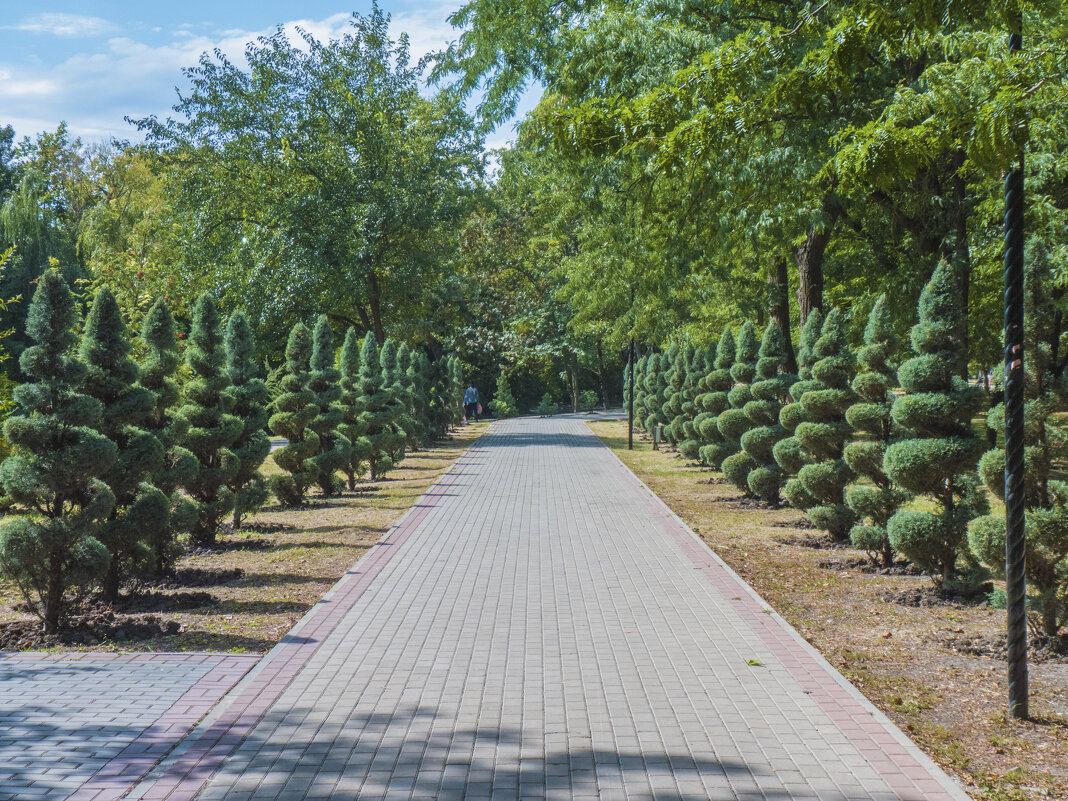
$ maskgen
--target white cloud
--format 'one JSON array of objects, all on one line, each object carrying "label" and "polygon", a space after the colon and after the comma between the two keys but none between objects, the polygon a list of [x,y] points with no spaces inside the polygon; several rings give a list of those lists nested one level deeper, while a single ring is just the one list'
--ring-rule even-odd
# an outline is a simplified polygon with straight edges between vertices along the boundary
[{"label": "white cloud", "polygon": [[102,18],[90,16],[64,13],[42,13],[26,17],[18,24],[3,26],[5,29],[36,33],[45,33],[63,37],[93,37],[107,34],[118,30],[116,25]]}]

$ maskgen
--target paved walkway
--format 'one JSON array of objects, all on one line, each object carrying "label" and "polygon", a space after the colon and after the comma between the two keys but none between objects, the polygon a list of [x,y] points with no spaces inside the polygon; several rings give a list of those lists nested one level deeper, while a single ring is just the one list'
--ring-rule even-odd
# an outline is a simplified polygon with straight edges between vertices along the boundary
[{"label": "paved walkway", "polygon": [[968,798],[711,553],[575,418],[521,419],[497,424],[413,508],[398,527],[351,570],[283,641],[257,665],[179,748],[133,791],[79,792],[74,798],[222,799],[398,799],[412,800],[717,799],[940,800]]}]

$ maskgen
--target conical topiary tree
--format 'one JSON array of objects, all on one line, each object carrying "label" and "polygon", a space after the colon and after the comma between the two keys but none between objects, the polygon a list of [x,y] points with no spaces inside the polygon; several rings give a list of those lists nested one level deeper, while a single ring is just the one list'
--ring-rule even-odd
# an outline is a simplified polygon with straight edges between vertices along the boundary
[{"label": "conical topiary tree", "polygon": [[403,414],[398,422],[400,427],[406,434],[404,443],[406,450],[413,451],[421,447],[425,437],[425,433],[418,419],[417,407],[418,403],[416,384],[416,375],[412,368],[413,360],[412,354],[406,342],[401,342],[397,349],[398,382],[400,389],[399,398],[404,408]]},{"label": "conical topiary tree", "polygon": [[363,396],[360,386],[360,354],[362,343],[355,330],[350,327],[347,332],[340,355],[340,375],[342,419],[337,431],[349,442],[346,460],[340,470],[347,476],[349,490],[355,490],[355,480],[366,471],[371,445],[366,437],[367,425],[361,416],[364,410]]},{"label": "conical topiary tree", "polygon": [[155,573],[160,576],[170,575],[182,551],[181,534],[191,531],[197,520],[197,505],[181,490],[195,477],[198,467],[198,459],[183,445],[190,423],[177,413],[181,393],[175,375],[181,360],[176,347],[177,340],[172,316],[165,300],[159,297],[143,320],[141,333],[144,355],[140,363],[140,384],[153,393],[155,400],[153,412],[141,426],[154,434],[164,447],[164,464],[151,476],[151,483],[169,497],[170,509],[167,529],[150,532],[148,542],[155,556]]},{"label": "conical topiary tree", "polygon": [[552,416],[558,411],[558,407],[550,392],[546,391],[543,395],[538,404],[536,411],[539,416]]},{"label": "conical topiary tree", "polygon": [[518,411],[516,401],[511,391],[506,373],[502,370],[498,377],[495,391],[494,400],[489,404],[494,414],[498,418],[504,418],[514,416]]},{"label": "conical topiary tree", "polygon": [[340,492],[342,484],[337,474],[348,461],[348,450],[352,443],[338,431],[345,413],[341,405],[342,389],[340,382],[340,372],[335,366],[335,357],[333,333],[326,315],[319,315],[313,331],[313,341],[308,388],[316,396],[314,401],[319,411],[307,426],[317,435],[319,443],[316,455],[312,457],[317,473],[316,481],[325,497]]},{"label": "conical topiary tree", "polygon": [[779,373],[786,362],[785,342],[780,327],[773,321],[766,327],[761,344],[754,379],[750,387],[752,398],[742,409],[754,427],[742,434],[740,441],[743,451],[756,466],[747,474],[747,484],[751,493],[767,503],[776,506],[780,503],[782,472],[773,456],[773,446],[787,434],[778,421],[779,414],[795,376]]},{"label": "conical topiary tree", "polygon": [[864,346],[858,353],[859,370],[851,385],[858,399],[846,412],[846,420],[861,438],[845,446],[844,459],[854,473],[867,482],[852,484],[846,489],[846,501],[858,521],[850,530],[850,540],[855,547],[880,556],[885,567],[892,565],[894,556],[886,531],[887,521],[908,498],[908,494],[894,484],[883,469],[883,459],[888,445],[901,436],[900,428],[893,422],[890,412],[893,399],[891,388],[896,385],[897,374],[890,360],[897,347],[885,296],[880,297],[870,313],[864,333]]},{"label": "conical topiary tree", "polygon": [[[1066,437],[1064,430],[1055,422],[1054,413],[1067,407],[1068,391],[1064,377],[1056,377],[1054,353],[1063,332],[1055,301],[1049,296],[1050,270],[1043,248],[1031,243],[1027,254],[1025,326],[1025,464],[1024,487],[1025,519],[1025,569],[1028,589],[1033,596],[1029,603],[1038,609],[1045,634],[1055,638],[1062,626],[1068,625],[1068,482],[1053,479],[1053,463],[1058,453],[1063,453]],[[1006,530],[1004,514],[982,516],[970,522],[968,533],[971,552],[998,576],[1004,576]],[[990,491],[1004,501],[1005,449],[999,447],[986,451],[979,463],[979,475]],[[1000,404],[988,414],[988,425],[996,431],[1003,446],[1005,431],[1004,405]]]},{"label": "conical topiary tree", "polygon": [[679,425],[681,440],[678,447],[683,457],[687,459],[698,460],[701,443],[694,423],[700,411],[697,402],[697,397],[704,391],[703,384],[708,368],[705,350],[695,348],[687,372],[686,380],[682,389],[681,421]]},{"label": "conical topiary tree", "polygon": [[272,458],[286,474],[270,476],[269,488],[284,506],[299,506],[304,502],[307,491],[319,478],[319,470],[314,458],[319,452],[319,436],[309,426],[319,413],[315,392],[310,389],[311,376],[310,367],[313,345],[308,329],[300,322],[291,329],[286,348],[286,371],[280,383],[281,394],[274,401],[274,412],[269,419],[269,427],[274,434],[286,438],[287,444],[273,452]]},{"label": "conical topiary tree", "polygon": [[726,442],[718,427],[718,418],[729,406],[728,393],[734,383],[729,371],[735,360],[735,339],[729,327],[725,327],[717,344],[714,360],[705,379],[706,392],[698,398],[698,403],[703,412],[695,419],[695,427],[702,443],[699,453],[702,462],[715,470],[719,470],[724,459],[734,452]]},{"label": "conical topiary tree", "polygon": [[268,498],[266,481],[260,470],[270,451],[270,439],[266,430],[268,423],[268,391],[255,358],[255,347],[246,316],[241,310],[231,314],[225,331],[226,371],[231,382],[235,403],[231,413],[242,422],[242,431],[231,448],[239,463],[235,475],[227,484],[234,494],[233,529],[239,529],[243,517],[260,509]]},{"label": "conical topiary tree", "polygon": [[728,393],[729,408],[719,415],[717,426],[723,438],[723,446],[732,452],[723,460],[722,468],[725,478],[746,494],[750,494],[747,474],[757,466],[750,456],[741,450],[741,436],[754,425],[743,410],[745,405],[753,399],[749,385],[755,376],[758,345],[753,324],[748,321],[740,329],[736,344],[735,361],[731,368],[731,375],[734,385]]},{"label": "conical topiary tree", "polygon": [[656,427],[661,421],[659,410],[663,401],[662,392],[666,384],[662,379],[661,363],[663,358],[661,354],[655,353],[649,355],[644,378],[644,428],[651,436],[654,432]]},{"label": "conical topiary tree", "polygon": [[665,419],[664,437],[674,445],[680,444],[683,438],[682,426],[685,419],[683,408],[685,400],[684,392],[688,379],[689,368],[693,353],[693,346],[687,342],[676,349],[672,367],[669,375],[666,401],[663,407]]},{"label": "conical topiary tree", "polygon": [[110,469],[101,476],[115,497],[114,508],[97,535],[110,554],[109,566],[101,582],[104,598],[117,601],[122,584],[135,576],[151,574],[156,566],[150,542],[167,529],[170,503],[166,495],[150,483],[151,476],[164,465],[164,448],[154,433],[138,427],[152,416],[155,403],[154,393],[138,384],[139,370],[130,356],[132,347],[118,304],[108,287],[103,287],[97,292],[87,319],[79,349],[79,357],[87,369],[80,385],[83,393],[99,401],[102,409],[98,430],[117,445],[117,457]]},{"label": "conical topiary tree", "polygon": [[189,423],[189,429],[185,437],[185,445],[198,461],[196,472],[186,485],[186,491],[197,506],[197,519],[191,532],[191,543],[196,547],[212,547],[216,541],[219,522],[233,510],[234,496],[228,485],[239,469],[239,460],[230,448],[243,432],[243,422],[231,413],[236,401],[226,366],[226,356],[221,325],[215,306],[208,294],[203,293],[194,308],[186,361],[192,376],[184,385],[183,402],[177,413]]},{"label": "conical topiary tree", "polygon": [[76,311],[73,296],[57,272],[49,269],[40,277],[27,314],[26,334],[34,344],[24,350],[18,362],[27,380],[14,389],[14,397],[24,413],[9,418],[4,425],[4,436],[15,450],[0,466],[0,480],[10,498],[31,511],[0,526],[0,573],[12,580],[41,619],[46,633],[55,633],[61,624],[70,587],[84,586],[102,576],[109,563],[108,551],[97,537],[114,506],[114,495],[101,479],[116,461],[117,445],[98,431],[102,404],[78,391],[86,367],[70,354],[75,338]]},{"label": "conical topiary tree", "polygon": [[806,390],[800,400],[805,419],[797,425],[795,436],[812,458],[812,462],[799,468],[798,478],[805,491],[815,502],[807,510],[808,518],[816,528],[826,531],[835,539],[845,539],[855,521],[855,514],[845,503],[844,488],[856,477],[844,459],[844,450],[851,437],[851,429],[844,414],[857,398],[850,387],[855,371],[855,358],[849,346],[842,314],[835,308],[827,315],[814,348],[815,362],[812,367],[812,376],[823,388]]},{"label": "conical topiary tree", "polygon": [[805,510],[817,503],[807,492],[796,476],[804,465],[811,463],[812,459],[795,435],[797,426],[806,419],[800,400],[807,391],[826,388],[822,383],[812,378],[812,365],[816,362],[815,347],[823,326],[823,316],[819,309],[812,309],[801,331],[798,353],[799,376],[789,390],[791,402],[784,405],[780,412],[779,422],[787,435],[773,447],[773,454],[786,479],[783,494],[789,504],[796,509]]},{"label": "conical topiary tree", "polygon": [[397,416],[397,406],[391,387],[387,382],[382,368],[376,341],[372,333],[368,331],[362,346],[360,360],[360,388],[363,399],[363,411],[360,418],[366,429],[365,437],[368,443],[368,461],[372,480],[381,478],[394,467],[393,457],[397,438],[394,422]]},{"label": "conical topiary tree", "polygon": [[970,470],[985,448],[972,429],[970,421],[982,402],[982,389],[970,387],[960,376],[965,328],[957,277],[945,261],[940,263],[920,296],[918,323],[911,329],[911,344],[916,355],[902,364],[897,375],[906,395],[895,399],[891,411],[894,422],[913,433],[911,437],[888,445],[884,459],[884,469],[890,479],[910,491],[924,496],[935,505],[935,513],[913,509],[898,510],[887,523],[890,545],[922,568],[939,573],[944,585],[954,578],[959,550],[970,520],[987,511],[987,502]]},{"label": "conical topiary tree", "polygon": [[390,428],[392,433],[390,457],[394,467],[404,459],[407,433],[403,426],[408,423],[406,409],[406,393],[403,387],[398,361],[398,345],[393,339],[387,338],[379,351],[379,355],[385,389],[389,395]]},{"label": "conical topiary tree", "polygon": [[432,429],[428,416],[428,408],[431,377],[429,367],[429,362],[424,352],[416,351],[411,354],[410,362],[407,373],[410,390],[412,394],[412,416],[419,433],[413,447],[424,448],[429,447],[431,441]]}]

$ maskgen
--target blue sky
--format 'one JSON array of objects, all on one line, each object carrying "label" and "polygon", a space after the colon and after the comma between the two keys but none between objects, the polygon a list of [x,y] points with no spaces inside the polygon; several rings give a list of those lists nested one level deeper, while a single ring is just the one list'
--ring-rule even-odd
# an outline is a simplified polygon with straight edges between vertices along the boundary
[{"label": "blue sky", "polygon": [[[40,0],[2,0],[0,20],[0,125],[13,124],[18,137],[56,127],[64,119],[74,133],[89,141],[112,137],[137,139],[137,132],[122,118],[167,113],[175,99],[175,86],[184,85],[180,68],[194,64],[202,52],[216,48],[237,58],[247,42],[281,25],[303,27],[322,39],[335,36],[346,27],[351,11],[368,12],[370,0],[348,5],[322,0],[295,2],[259,0],[237,2],[197,0],[122,2],[115,0],[62,1]],[[437,49],[459,36],[445,18],[462,0],[383,0],[381,7],[391,15],[393,32],[408,32],[414,57]],[[489,137],[486,147],[499,147],[515,134],[509,122]],[[533,90],[524,98],[521,113],[535,105],[538,92]]]}]

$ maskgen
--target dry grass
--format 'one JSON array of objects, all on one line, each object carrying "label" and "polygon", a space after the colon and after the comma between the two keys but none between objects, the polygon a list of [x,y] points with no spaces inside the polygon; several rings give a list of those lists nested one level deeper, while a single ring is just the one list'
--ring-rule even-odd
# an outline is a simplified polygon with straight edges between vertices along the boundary
[{"label": "dry grass", "polygon": [[[238,568],[244,572],[241,577],[216,586],[168,586],[162,592],[166,595],[196,592],[208,592],[214,601],[179,612],[164,612],[159,617],[180,622],[181,632],[148,640],[91,646],[90,650],[122,650],[263,652],[272,647],[327,590],[386,533],[425,490],[488,427],[486,423],[468,425],[431,450],[411,454],[384,480],[357,484],[357,492],[327,499],[313,497],[308,505],[294,510],[270,506],[247,521],[252,525],[235,533],[220,535],[220,551],[183,557],[178,570],[193,568],[219,570]],[[0,623],[26,618],[27,614],[16,609],[21,599],[12,585],[0,583]],[[278,471],[269,458],[264,472]]]},{"label": "dry grass", "polygon": [[993,636],[1004,630],[1004,612],[981,606],[908,607],[882,599],[885,593],[931,586],[927,577],[870,574],[848,564],[865,554],[850,549],[830,550],[801,546],[796,541],[814,533],[794,527],[804,516],[794,509],[742,508],[737,502],[740,494],[732,485],[708,482],[721,476],[666,452],[653,452],[648,442],[636,440],[634,451],[626,451],[626,423],[617,421],[590,422],[591,429],[644,481],[815,647],[947,770],[957,776],[977,798],[1004,799],[1068,798],[1068,663],[1031,664],[1032,722],[1007,721],[1004,712],[1006,693],[1005,662],[989,657],[970,656],[956,651],[953,644],[974,636]]}]

